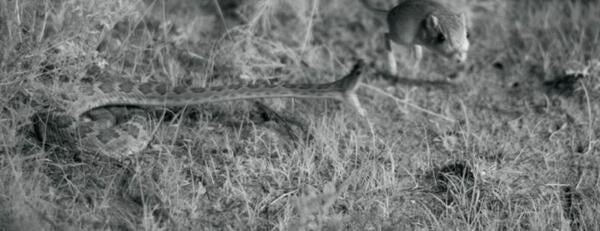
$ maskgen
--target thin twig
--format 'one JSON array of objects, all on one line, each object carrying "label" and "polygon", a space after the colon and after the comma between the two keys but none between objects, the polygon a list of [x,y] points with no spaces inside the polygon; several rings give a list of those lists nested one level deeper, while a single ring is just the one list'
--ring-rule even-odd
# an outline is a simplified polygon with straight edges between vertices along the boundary
[{"label": "thin twig", "polygon": [[233,39],[229,33],[229,29],[226,23],[226,21],[222,10],[217,0],[213,0],[213,2],[215,6],[216,7],[219,14],[221,20],[224,26],[227,35],[230,40],[234,40]]},{"label": "thin twig", "polygon": [[417,105],[410,103],[405,100],[403,100],[391,94],[390,94],[379,88],[368,84],[362,83],[361,85],[366,87],[380,94],[393,99],[397,102],[399,102],[411,107],[417,110],[443,119],[453,123],[457,121],[456,120],[452,118],[443,115],[423,108]]}]

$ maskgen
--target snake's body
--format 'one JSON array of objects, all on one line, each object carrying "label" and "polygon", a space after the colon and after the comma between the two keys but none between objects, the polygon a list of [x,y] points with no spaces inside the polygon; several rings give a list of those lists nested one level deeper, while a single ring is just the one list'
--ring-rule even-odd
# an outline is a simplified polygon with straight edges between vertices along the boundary
[{"label": "snake's body", "polygon": [[35,132],[42,140],[60,145],[72,146],[82,151],[96,153],[115,158],[121,158],[142,151],[153,138],[146,118],[139,113],[138,109],[132,109],[123,106],[162,106],[167,107],[193,105],[204,103],[243,99],[284,97],[305,98],[330,98],[350,102],[362,115],[364,111],[356,99],[354,92],[360,81],[360,74],[362,64],[357,64],[350,74],[337,81],[323,84],[291,84],[269,85],[239,85],[222,87],[204,88],[188,86],[171,86],[167,83],[157,82],[136,83],[128,79],[112,77],[108,78],[95,76],[80,83],[74,93],[74,101],[68,102],[60,108],[45,112],[37,113],[34,117]]}]

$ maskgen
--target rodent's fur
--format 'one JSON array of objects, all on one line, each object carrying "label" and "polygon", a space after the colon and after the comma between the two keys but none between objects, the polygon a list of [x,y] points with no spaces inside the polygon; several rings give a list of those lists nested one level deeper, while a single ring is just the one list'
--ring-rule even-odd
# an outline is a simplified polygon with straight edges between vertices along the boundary
[{"label": "rodent's fur", "polygon": [[[431,0],[408,0],[402,2],[388,11],[375,8],[369,5],[368,0],[359,0],[368,10],[380,15],[386,15],[389,31],[385,34],[386,40],[386,47],[390,53],[392,50],[390,41],[399,44],[407,46],[412,46],[416,53],[418,63],[422,56],[421,45],[448,58],[455,60],[460,63],[464,62],[467,58],[467,54],[470,44],[468,40],[467,21],[465,14],[456,12],[438,2]],[[391,69],[395,69],[395,59],[392,55],[388,54],[388,61]],[[394,75],[397,70],[390,70]]]}]

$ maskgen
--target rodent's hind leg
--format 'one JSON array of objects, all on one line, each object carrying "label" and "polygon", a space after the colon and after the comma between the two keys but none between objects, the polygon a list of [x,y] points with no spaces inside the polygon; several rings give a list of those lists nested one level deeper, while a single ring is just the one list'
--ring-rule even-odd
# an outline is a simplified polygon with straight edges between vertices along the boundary
[{"label": "rodent's hind leg", "polygon": [[418,66],[420,63],[422,59],[423,55],[422,46],[418,45],[413,45],[412,47],[412,51],[414,55],[415,61],[415,66]]},{"label": "rodent's hind leg", "polygon": [[414,45],[410,47],[411,53],[413,54],[414,58],[411,70],[413,76],[418,74],[420,63],[422,59],[423,55],[422,46],[418,45]]}]

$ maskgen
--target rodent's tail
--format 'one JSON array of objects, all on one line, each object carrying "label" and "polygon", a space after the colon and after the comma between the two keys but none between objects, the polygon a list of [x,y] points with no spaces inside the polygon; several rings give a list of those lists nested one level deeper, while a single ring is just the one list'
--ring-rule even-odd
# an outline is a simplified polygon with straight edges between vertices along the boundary
[{"label": "rodent's tail", "polygon": [[368,0],[359,0],[363,6],[373,13],[377,15],[378,16],[386,16],[388,12],[387,10],[379,9],[373,7],[366,1]]}]

